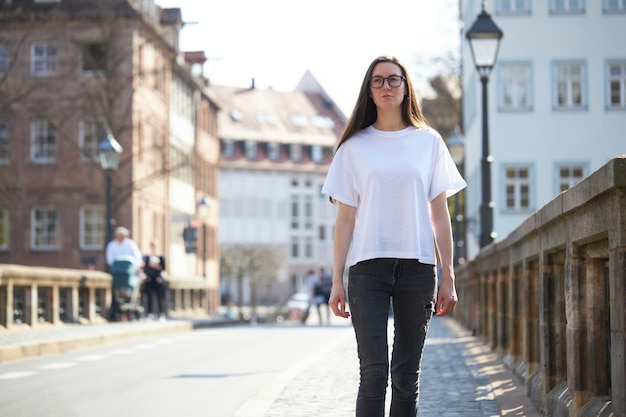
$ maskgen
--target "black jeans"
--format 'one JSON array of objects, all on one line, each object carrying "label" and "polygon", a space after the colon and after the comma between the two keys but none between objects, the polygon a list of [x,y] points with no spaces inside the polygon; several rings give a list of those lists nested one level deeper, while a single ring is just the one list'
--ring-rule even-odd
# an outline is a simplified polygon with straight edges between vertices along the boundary
[{"label": "black jeans", "polygon": [[379,258],[360,262],[349,269],[348,297],[353,326],[355,331],[360,365],[360,382],[357,399],[356,410],[356,417],[383,417],[385,413],[385,396],[389,373],[389,357],[387,331],[390,305],[393,309],[394,335],[391,359],[391,402],[390,417],[416,417],[419,392],[419,377],[424,343],[435,304],[436,278],[434,265],[423,264],[416,260],[406,259]]}]

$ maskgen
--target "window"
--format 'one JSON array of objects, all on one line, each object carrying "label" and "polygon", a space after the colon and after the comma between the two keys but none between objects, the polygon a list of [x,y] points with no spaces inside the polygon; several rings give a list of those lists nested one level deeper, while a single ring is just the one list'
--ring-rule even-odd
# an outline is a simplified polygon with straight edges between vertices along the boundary
[{"label": "window", "polygon": [[251,160],[256,159],[257,155],[257,145],[256,141],[250,140],[246,140],[245,143],[245,152],[246,158],[250,159]]},{"label": "window", "polygon": [[298,229],[299,227],[299,200],[298,196],[292,194],[291,199],[291,229]]},{"label": "window", "polygon": [[295,162],[299,162],[301,160],[302,156],[302,148],[301,144],[291,144],[290,148],[290,152],[291,160]]},{"label": "window", "polygon": [[104,43],[91,43],[87,44],[84,44],[82,48],[82,70],[86,72],[97,71],[104,71],[106,68],[107,48]]},{"label": "window", "polygon": [[308,229],[312,229],[313,225],[313,198],[311,195],[308,195],[304,196],[304,215],[305,229],[310,230]]},{"label": "window", "polygon": [[496,5],[497,9],[496,9],[499,14],[530,14],[530,0],[498,0]]},{"label": "window", "polygon": [[256,117],[258,121],[262,124],[268,125],[272,125],[276,123],[275,122],[274,118],[271,114],[267,113],[259,112],[261,113],[257,113]]},{"label": "window", "polygon": [[298,237],[294,236],[292,237],[291,238],[291,257],[294,258],[298,258],[299,256],[299,241]]},{"label": "window", "polygon": [[584,13],[584,6],[585,8],[584,0],[550,0],[550,13]]},{"label": "window", "polygon": [[31,210],[31,247],[34,249],[56,249],[58,246],[58,232],[59,228],[58,221],[58,214],[56,209],[52,207],[37,207]]},{"label": "window", "polygon": [[323,129],[332,129],[336,126],[334,122],[330,117],[321,115],[314,115],[316,116],[312,116],[311,121],[312,125],[315,127]]},{"label": "window", "polygon": [[321,162],[323,158],[322,147],[319,145],[313,145],[311,149],[311,157],[313,161],[317,163]]},{"label": "window", "polygon": [[558,169],[559,192],[562,192],[570,188],[583,179],[585,175],[585,170],[584,166],[580,165],[562,165],[557,167]]},{"label": "window", "polygon": [[508,63],[504,62],[499,65],[500,90],[499,93],[499,107],[503,110],[530,110],[532,106],[531,95],[530,64],[526,63]]},{"label": "window", "polygon": [[610,62],[608,65],[608,102],[607,104],[609,108],[618,109],[626,109],[626,61],[620,62]]},{"label": "window", "polygon": [[0,122],[0,164],[7,163],[9,159],[9,128],[8,123],[4,122]]},{"label": "window", "polygon": [[34,162],[44,163],[55,162],[57,155],[57,132],[55,126],[51,123],[45,120],[39,120],[31,123],[31,160]]},{"label": "window", "polygon": [[299,114],[291,114],[290,117],[291,122],[294,127],[304,127],[308,126],[308,122],[306,116]]},{"label": "window", "polygon": [[9,213],[7,209],[0,209],[0,250],[7,250],[9,247]]},{"label": "window", "polygon": [[80,249],[93,250],[103,249],[105,242],[105,222],[105,209],[101,206],[86,206],[80,209]]},{"label": "window", "polygon": [[232,140],[224,139],[222,142],[222,154],[227,158],[232,158],[234,155],[234,144]]},{"label": "window", "polygon": [[626,12],[626,0],[604,0],[604,9],[605,13],[624,12]]},{"label": "window", "polygon": [[98,157],[97,152],[99,144],[105,137],[106,131],[102,123],[88,120],[86,121],[80,121],[79,130],[79,146],[81,154],[81,160],[91,162],[98,162]]},{"label": "window", "polygon": [[318,228],[318,238],[321,242],[322,241],[326,240],[326,229],[325,225],[320,225]]},{"label": "window", "polygon": [[308,236],[305,237],[304,249],[304,253],[306,258],[313,258],[313,241],[312,237]]},{"label": "window", "polygon": [[267,144],[268,154],[268,159],[275,161],[279,159],[279,155],[280,147],[279,143],[275,142],[270,142]]},{"label": "window", "polygon": [[41,76],[54,75],[57,70],[57,50],[55,46],[46,44],[34,44],[31,49],[31,74],[34,75]]},{"label": "window", "polygon": [[584,88],[585,69],[583,63],[577,62],[562,62],[554,64],[554,89],[553,93],[555,98],[554,107],[557,109],[583,109],[586,105],[586,100]]},{"label": "window", "polygon": [[10,64],[8,50],[6,46],[0,44],[0,74],[4,74],[8,73],[9,67],[9,62]]},{"label": "window", "polygon": [[531,209],[531,200],[530,189],[531,185],[530,180],[530,167],[507,167],[505,170],[505,209],[509,211],[527,211]]}]

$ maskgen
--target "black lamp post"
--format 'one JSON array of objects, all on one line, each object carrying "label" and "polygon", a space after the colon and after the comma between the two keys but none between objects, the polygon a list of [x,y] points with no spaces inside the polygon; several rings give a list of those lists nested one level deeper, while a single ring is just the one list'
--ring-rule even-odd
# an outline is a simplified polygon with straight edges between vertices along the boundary
[{"label": "black lamp post", "polygon": [[106,236],[105,247],[113,238],[113,232],[114,220],[112,217],[112,192],[111,194],[112,178],[113,172],[118,169],[119,161],[123,149],[110,132],[107,132],[103,141],[99,144],[97,152],[101,166],[106,173]]},{"label": "black lamp post", "polygon": [[470,45],[475,66],[480,76],[482,87],[482,127],[483,131],[482,140],[481,178],[482,182],[482,199],[480,213],[481,222],[480,243],[481,248],[492,242],[494,238],[493,225],[493,203],[491,199],[491,163],[493,159],[489,151],[488,112],[488,94],[487,87],[490,73],[495,64],[500,43],[503,33],[493,21],[485,9],[485,2],[482,3],[482,10],[466,35]]},{"label": "black lamp post", "polygon": [[[464,216],[463,212],[460,208],[460,200],[459,196],[460,192],[454,194],[454,228],[453,232],[454,246],[454,266],[458,265],[464,245],[465,239],[461,229],[462,227]],[[453,160],[463,176],[463,169],[465,149],[465,140],[457,125],[454,131],[447,140],[447,145]]]},{"label": "black lamp post", "polygon": [[202,197],[198,203],[198,216],[202,223],[202,236],[203,241],[202,248],[202,274],[203,278],[206,278],[207,247],[207,222],[209,214],[211,203],[206,197]]}]

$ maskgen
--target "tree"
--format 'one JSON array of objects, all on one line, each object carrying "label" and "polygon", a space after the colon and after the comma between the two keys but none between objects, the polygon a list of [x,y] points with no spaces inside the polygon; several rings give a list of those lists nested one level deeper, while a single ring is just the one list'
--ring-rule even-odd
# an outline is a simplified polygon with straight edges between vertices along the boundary
[{"label": "tree", "polygon": [[279,269],[284,265],[284,256],[281,251],[274,247],[263,245],[236,245],[222,249],[221,264],[221,274],[235,280],[237,284],[237,302],[239,313],[239,318],[243,320],[243,291],[244,279],[247,278],[249,287],[252,312],[255,315],[258,304],[258,291],[262,286],[272,284],[276,282]]}]

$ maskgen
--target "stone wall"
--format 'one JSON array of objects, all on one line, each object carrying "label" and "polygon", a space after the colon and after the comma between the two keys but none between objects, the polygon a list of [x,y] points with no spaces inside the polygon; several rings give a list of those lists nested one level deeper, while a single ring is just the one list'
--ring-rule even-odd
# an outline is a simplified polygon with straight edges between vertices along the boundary
[{"label": "stone wall", "polygon": [[548,416],[626,416],[626,154],[612,160],[575,186],[558,196],[532,215],[507,237],[484,248],[476,258],[456,270],[459,304],[455,313],[458,320],[489,344],[526,384],[529,395],[538,409]]}]

